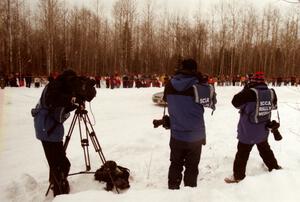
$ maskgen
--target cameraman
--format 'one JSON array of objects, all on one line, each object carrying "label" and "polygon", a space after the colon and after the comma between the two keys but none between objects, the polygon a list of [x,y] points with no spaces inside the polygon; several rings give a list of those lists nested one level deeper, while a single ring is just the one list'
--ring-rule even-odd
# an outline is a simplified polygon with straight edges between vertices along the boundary
[{"label": "cameraman", "polygon": [[244,88],[244,89],[233,97],[232,101],[233,107],[240,109],[240,117],[237,130],[238,134],[237,138],[238,138],[237,152],[235,158],[233,168],[233,176],[224,179],[229,183],[242,181],[245,177],[246,167],[249,156],[253,146],[256,145],[260,155],[269,171],[281,169],[272,151],[268,142],[269,129],[266,126],[270,121],[272,110],[277,108],[277,97],[275,92],[273,89],[269,89],[267,85],[264,81],[264,72],[257,72],[250,77],[250,81]]},{"label": "cameraman", "polygon": [[[168,189],[179,189],[181,184],[183,167],[185,167],[183,180],[184,182],[184,186],[195,187],[197,186],[198,167],[200,160],[202,145],[205,145],[206,141],[205,127],[203,113],[204,115],[204,106],[195,102],[196,93],[195,89],[204,89],[199,91],[199,94],[203,94],[207,100],[213,101],[213,109],[216,102],[215,92],[213,88],[206,84],[202,85],[203,81],[202,75],[197,72],[197,64],[195,60],[191,59],[182,60],[181,67],[182,68],[177,71],[172,79],[165,86],[163,99],[168,103],[168,110],[170,117],[171,138],[170,139],[170,159],[171,163],[169,168],[168,179]],[[206,89],[213,89],[212,93]],[[212,100],[209,95],[214,95]]]},{"label": "cameraman", "polygon": [[35,109],[32,109],[32,115],[34,118],[34,125],[37,139],[41,141],[50,169],[49,176],[49,180],[52,185],[51,189],[53,190],[54,196],[61,194],[68,194],[70,189],[67,178],[70,168],[70,163],[66,155],[63,145],[63,141],[64,129],[63,124],[66,119],[70,116],[70,112],[76,108],[75,103],[76,99],[71,80],[77,76],[75,72],[71,70],[66,70],[54,80],[47,84],[44,89],[38,104]]}]

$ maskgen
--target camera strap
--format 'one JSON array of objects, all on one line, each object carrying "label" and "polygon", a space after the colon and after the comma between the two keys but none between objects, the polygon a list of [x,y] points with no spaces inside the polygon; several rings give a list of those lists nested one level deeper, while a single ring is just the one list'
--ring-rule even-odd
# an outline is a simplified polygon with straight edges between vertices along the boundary
[{"label": "camera strap", "polygon": [[164,117],[166,113],[166,110],[167,104],[164,104],[164,108],[163,115]]},{"label": "camera strap", "polygon": [[279,111],[277,107],[277,116],[279,124],[280,124],[280,120]]}]

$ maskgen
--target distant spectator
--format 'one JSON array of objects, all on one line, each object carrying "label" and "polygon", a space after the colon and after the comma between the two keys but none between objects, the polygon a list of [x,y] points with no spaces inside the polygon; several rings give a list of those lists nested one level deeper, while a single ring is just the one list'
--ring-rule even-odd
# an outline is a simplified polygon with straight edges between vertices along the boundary
[{"label": "distant spectator", "polygon": [[277,77],[277,83],[276,81],[277,85],[277,86],[281,86],[283,81],[283,78],[281,77]]},{"label": "distant spectator", "polygon": [[123,84],[123,88],[128,88],[129,86],[129,78],[126,74],[124,75],[123,76],[123,80],[122,78]]},{"label": "distant spectator", "polygon": [[96,88],[101,88],[101,81],[100,83],[101,79],[101,76],[97,75],[96,77],[95,75]]},{"label": "distant spectator", "polygon": [[34,85],[37,89],[38,88],[41,86],[41,78],[39,77],[35,77],[34,80]]},{"label": "distant spectator", "polygon": [[115,88],[116,84],[116,80],[114,76],[110,76],[110,81],[109,79],[110,84],[110,88],[113,89]]},{"label": "distant spectator", "polygon": [[14,74],[10,73],[12,74],[10,74],[8,80],[9,78],[9,86],[12,87],[18,87],[17,83],[17,79]]},{"label": "distant spectator", "polygon": [[114,77],[115,86],[116,88],[120,88],[121,84],[121,79],[118,73],[116,73]]},{"label": "distant spectator", "polygon": [[157,78],[153,78],[152,83],[152,87],[160,87],[160,83],[158,79]]},{"label": "distant spectator", "polygon": [[106,88],[110,88],[110,76],[107,74],[105,78]]},{"label": "distant spectator", "polygon": [[135,86],[136,88],[140,88],[144,86],[143,85],[142,82],[140,78],[137,78],[135,81]]},{"label": "distant spectator", "polygon": [[19,76],[18,80],[19,84],[19,87],[23,87],[25,84],[24,77],[23,76]]},{"label": "distant spectator", "polygon": [[296,77],[292,76],[291,79],[291,86],[295,86],[296,82]]},{"label": "distant spectator", "polygon": [[32,79],[32,75],[29,73],[27,73],[25,77],[26,87],[30,88],[31,87]]},{"label": "distant spectator", "polygon": [[5,81],[5,75],[1,70],[0,72],[0,85],[1,89],[4,89],[6,84]]}]

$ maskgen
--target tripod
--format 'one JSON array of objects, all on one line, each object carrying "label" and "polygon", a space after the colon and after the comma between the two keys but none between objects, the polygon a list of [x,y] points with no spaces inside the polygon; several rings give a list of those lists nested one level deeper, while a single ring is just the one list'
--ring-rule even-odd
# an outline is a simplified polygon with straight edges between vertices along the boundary
[{"label": "tripod", "polygon": [[[90,119],[89,119],[87,110],[83,109],[82,109],[80,105],[76,110],[73,118],[67,135],[63,146],[65,151],[66,151],[73,132],[77,121],[77,124],[78,122],[81,145],[83,149],[86,169],[85,171],[81,171],[76,173],[69,174],[69,176],[75,175],[78,174],[92,174],[96,172],[89,172],[91,168],[89,152],[88,145],[89,147],[89,139],[90,139],[93,145],[95,150],[99,155],[100,159],[103,164],[105,164],[106,160],[102,151],[101,147],[94,130],[91,123]],[[50,183],[46,193],[45,196],[47,196],[50,190],[52,184]],[[84,127],[85,133],[82,132],[82,131]],[[112,180],[111,176],[110,177]]]}]

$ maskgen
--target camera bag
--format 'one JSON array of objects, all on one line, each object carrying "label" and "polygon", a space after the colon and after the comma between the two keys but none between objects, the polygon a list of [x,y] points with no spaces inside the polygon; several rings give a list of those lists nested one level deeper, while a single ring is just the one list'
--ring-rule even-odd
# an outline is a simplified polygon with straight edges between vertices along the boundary
[{"label": "camera bag", "polygon": [[130,187],[129,180],[130,173],[129,169],[121,166],[118,166],[115,161],[107,161],[95,172],[94,176],[95,180],[106,183],[106,189],[107,191],[111,191],[114,187],[117,189],[122,189],[120,190],[126,189]]}]

